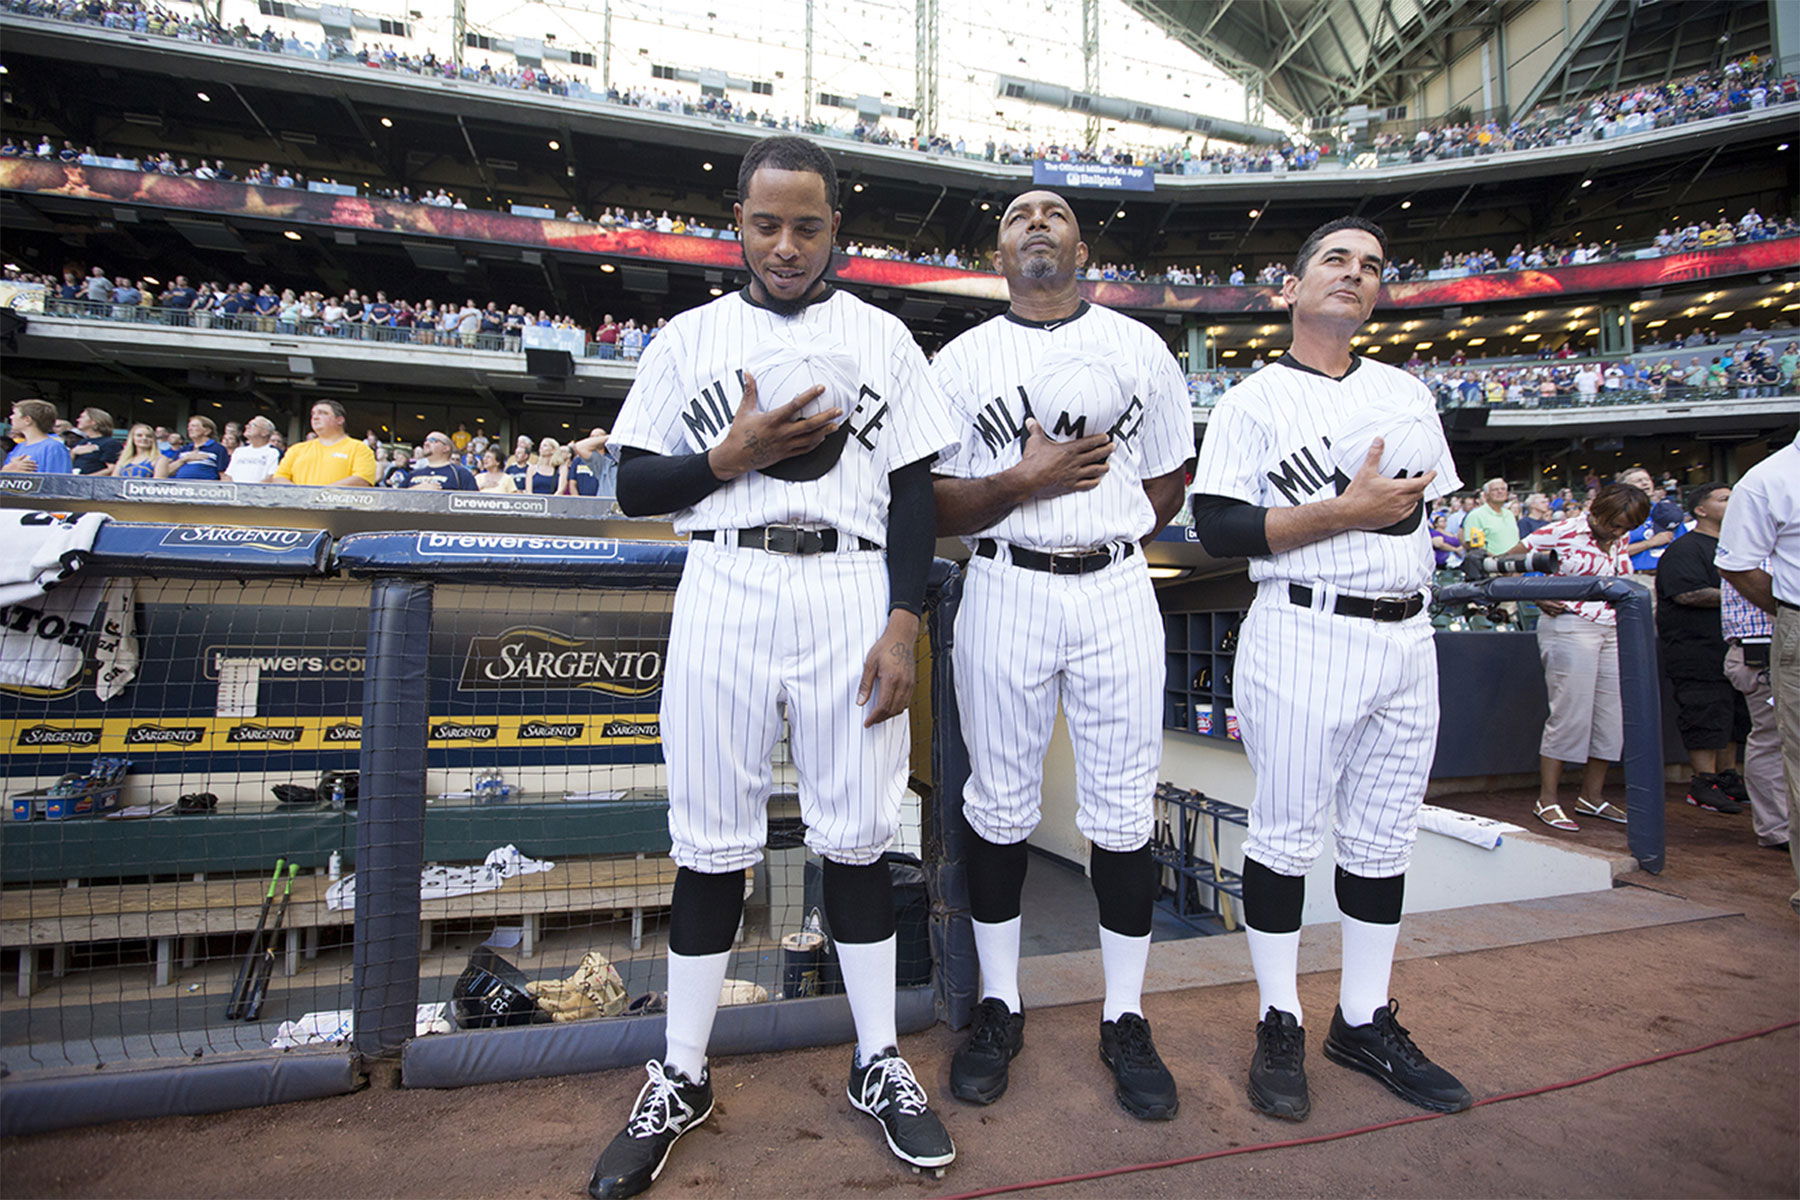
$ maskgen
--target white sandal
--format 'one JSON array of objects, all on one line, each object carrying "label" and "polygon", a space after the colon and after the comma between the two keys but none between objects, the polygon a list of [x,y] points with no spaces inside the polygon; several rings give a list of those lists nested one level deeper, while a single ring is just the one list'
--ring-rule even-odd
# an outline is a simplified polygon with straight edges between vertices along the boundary
[{"label": "white sandal", "polygon": [[1569,832],[1579,831],[1579,825],[1567,816],[1560,804],[1534,804],[1534,814],[1546,824],[1560,831]]},{"label": "white sandal", "polygon": [[1627,824],[1627,813],[1611,802],[1603,800],[1596,804],[1579,795],[1573,804],[1577,813],[1602,819],[1621,824]]}]

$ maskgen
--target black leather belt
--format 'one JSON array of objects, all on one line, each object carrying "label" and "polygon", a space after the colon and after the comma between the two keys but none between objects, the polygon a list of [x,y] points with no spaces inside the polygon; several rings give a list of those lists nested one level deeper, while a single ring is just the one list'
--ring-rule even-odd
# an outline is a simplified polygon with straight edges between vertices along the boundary
[{"label": "black leather belt", "polygon": [[[1094,572],[1132,556],[1136,549],[1135,543],[1123,542],[1116,558],[1111,548],[1084,553],[1053,554],[1036,551],[1005,543],[1011,563],[1022,568],[1058,575],[1078,575]],[[989,538],[978,539],[975,550],[976,555],[992,559],[998,558],[1001,543]]]},{"label": "black leather belt", "polygon": [[[1332,609],[1336,614],[1373,620],[1380,622],[1399,622],[1415,616],[1423,610],[1426,602],[1423,594],[1416,594],[1409,598],[1372,598],[1340,594],[1335,597]],[[1290,601],[1299,607],[1312,608],[1315,594],[1311,587],[1290,582],[1288,592]]]},{"label": "black leather belt", "polygon": [[1792,610],[1800,611],[1800,604],[1796,604],[1777,597],[1776,600],[1778,606]]},{"label": "black leather belt", "polygon": [[789,526],[767,526],[735,530],[696,530],[690,535],[693,540],[712,542],[732,540],[740,547],[787,555],[810,555],[847,550],[877,551],[883,549],[880,544],[856,535],[843,534],[837,529],[811,529]]}]

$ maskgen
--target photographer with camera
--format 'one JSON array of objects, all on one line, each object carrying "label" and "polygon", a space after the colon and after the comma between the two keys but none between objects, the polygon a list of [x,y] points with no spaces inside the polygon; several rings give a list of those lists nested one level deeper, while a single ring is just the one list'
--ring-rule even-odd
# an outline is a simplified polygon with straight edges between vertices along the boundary
[{"label": "photographer with camera", "polygon": [[[1536,633],[1549,699],[1549,714],[1540,743],[1540,792],[1534,814],[1552,828],[1571,832],[1580,828],[1561,806],[1558,793],[1564,762],[1585,762],[1581,787],[1574,803],[1575,812],[1624,824],[1625,811],[1601,797],[1607,765],[1621,757],[1623,742],[1615,612],[1605,601],[1544,602]],[[1521,559],[1536,551],[1556,552],[1555,575],[1629,577],[1633,572],[1625,538],[1649,515],[1649,498],[1638,488],[1624,483],[1600,487],[1585,516],[1535,530],[1500,559]]]}]

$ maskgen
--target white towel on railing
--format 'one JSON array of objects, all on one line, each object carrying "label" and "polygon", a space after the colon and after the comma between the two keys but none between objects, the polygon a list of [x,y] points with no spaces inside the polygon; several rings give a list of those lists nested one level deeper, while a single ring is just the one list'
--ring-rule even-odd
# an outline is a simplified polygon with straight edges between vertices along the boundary
[{"label": "white towel on railing", "polygon": [[92,549],[96,536],[109,517],[105,513],[61,514],[32,510],[20,510],[0,513],[0,607],[39,596],[50,586],[79,567],[81,555]]},{"label": "white towel on railing", "polygon": [[1497,848],[1502,842],[1504,834],[1522,832],[1519,826],[1467,813],[1425,804],[1420,807],[1419,828],[1464,841],[1479,848],[1490,850]]},{"label": "white towel on railing", "polygon": [[[427,866],[421,872],[421,899],[439,899],[497,890],[506,880],[515,876],[552,870],[556,864],[550,861],[530,859],[510,844],[491,851],[481,866]],[[355,873],[330,884],[326,893],[327,908],[331,910],[347,910],[355,907]]]},{"label": "white towel on railing", "polygon": [[104,701],[118,696],[136,675],[138,664],[138,648],[134,628],[135,590],[128,579],[97,577],[71,579],[36,595],[0,604],[0,684],[50,689],[65,688],[81,671],[91,642],[97,662],[96,693]]}]

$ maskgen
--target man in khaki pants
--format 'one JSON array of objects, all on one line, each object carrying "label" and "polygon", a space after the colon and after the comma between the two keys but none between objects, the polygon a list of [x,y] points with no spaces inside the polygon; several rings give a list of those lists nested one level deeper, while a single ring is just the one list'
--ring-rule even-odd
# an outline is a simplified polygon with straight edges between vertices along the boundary
[{"label": "man in khaki pants", "polygon": [[[1749,601],[1775,618],[1770,660],[1770,672],[1783,755],[1790,829],[1789,854],[1800,883],[1800,853],[1790,836],[1794,825],[1800,822],[1800,443],[1791,443],[1750,470],[1737,484],[1721,532],[1717,560],[1721,575]],[[1800,889],[1790,899],[1790,905],[1800,915]]]}]

